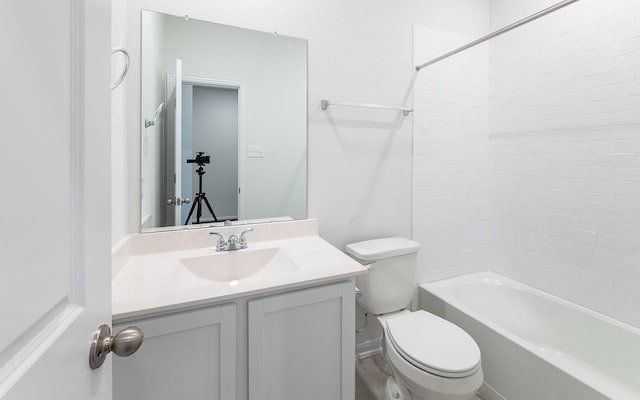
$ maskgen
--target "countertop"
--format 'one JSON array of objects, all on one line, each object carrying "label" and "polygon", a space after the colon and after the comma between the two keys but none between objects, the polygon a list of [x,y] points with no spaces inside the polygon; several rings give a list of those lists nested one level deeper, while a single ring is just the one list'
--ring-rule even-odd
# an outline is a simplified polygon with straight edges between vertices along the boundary
[{"label": "countertop", "polygon": [[[243,279],[226,282],[218,282],[200,277],[186,268],[180,259],[210,255],[215,253],[215,242],[208,234],[213,230],[225,234],[237,233],[247,226],[192,230],[180,232],[156,233],[137,235],[113,252],[112,305],[113,320],[121,320],[146,315],[163,313],[210,304],[230,301],[234,299],[346,279],[366,272],[366,268],[318,236],[317,220],[311,220],[252,225],[255,231],[248,235],[250,248],[238,252],[277,248],[283,250],[296,267],[270,272],[261,272]],[[265,240],[269,236],[278,240]],[[202,247],[197,246],[204,243],[209,245]],[[193,243],[189,247],[183,243]]]}]

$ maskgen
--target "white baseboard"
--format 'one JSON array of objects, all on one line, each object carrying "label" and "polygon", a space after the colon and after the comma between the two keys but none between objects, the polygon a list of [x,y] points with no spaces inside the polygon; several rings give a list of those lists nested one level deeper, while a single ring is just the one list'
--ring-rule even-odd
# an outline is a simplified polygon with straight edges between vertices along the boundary
[{"label": "white baseboard", "polygon": [[356,358],[361,359],[369,357],[378,353],[382,352],[382,343],[381,338],[377,338],[362,343],[358,343],[356,347]]},{"label": "white baseboard", "polygon": [[505,398],[498,392],[485,382],[484,382],[479,391],[477,395],[482,399],[485,400],[508,400]]}]

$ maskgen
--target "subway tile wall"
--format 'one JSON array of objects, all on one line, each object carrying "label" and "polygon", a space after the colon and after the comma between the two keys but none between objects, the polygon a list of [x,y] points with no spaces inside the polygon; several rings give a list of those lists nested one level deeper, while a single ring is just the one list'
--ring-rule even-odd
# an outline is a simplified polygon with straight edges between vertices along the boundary
[{"label": "subway tile wall", "polygon": [[[416,79],[414,137],[414,238],[423,244],[418,275],[423,282],[483,269],[491,269],[633,325],[640,326],[640,3],[636,0],[582,0],[550,15],[493,40],[487,46],[421,72]],[[415,27],[415,57],[461,40],[458,35]]]},{"label": "subway tile wall", "polygon": [[[418,278],[421,282],[431,281],[475,271],[489,269],[489,231],[488,176],[489,170],[488,111],[489,55],[487,46],[481,45],[469,51],[433,65],[417,73],[414,88],[414,146],[413,183],[413,238],[420,243]],[[424,27],[414,26],[414,60],[417,65],[476,38]]]},{"label": "subway tile wall", "polygon": [[490,49],[490,208],[492,232],[491,266],[494,270],[623,321],[640,327],[640,3],[636,0],[582,0],[559,11],[492,41]]}]

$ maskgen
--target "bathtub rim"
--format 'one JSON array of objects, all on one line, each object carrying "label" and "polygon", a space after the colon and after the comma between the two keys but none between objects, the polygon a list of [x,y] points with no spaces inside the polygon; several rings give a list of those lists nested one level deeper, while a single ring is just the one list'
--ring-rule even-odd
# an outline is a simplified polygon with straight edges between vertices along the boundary
[{"label": "bathtub rim", "polygon": [[[419,288],[424,290],[458,311],[481,323],[491,330],[521,347],[540,359],[560,370],[606,397],[610,397],[612,393],[617,396],[611,398],[625,398],[630,393],[637,397],[638,393],[628,386],[611,379],[605,379],[593,382],[585,377],[585,371],[558,364],[554,358],[542,353],[530,342],[489,320],[457,299],[452,292],[452,285],[461,286],[473,284],[479,284],[497,286],[506,286],[510,288],[527,292],[563,306],[619,328],[640,336],[640,328],[636,327],[560,297],[492,271],[481,271],[436,281],[420,283]],[[591,373],[587,371],[587,376]]]}]

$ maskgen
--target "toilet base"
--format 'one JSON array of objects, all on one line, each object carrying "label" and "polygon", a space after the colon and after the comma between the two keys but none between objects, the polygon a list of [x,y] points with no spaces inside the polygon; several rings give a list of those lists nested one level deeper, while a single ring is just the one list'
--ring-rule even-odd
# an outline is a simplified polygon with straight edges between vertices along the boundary
[{"label": "toilet base", "polygon": [[403,396],[398,385],[396,383],[393,377],[389,376],[387,379],[386,384],[386,399],[389,400],[409,400],[404,396]]},{"label": "toilet base", "polygon": [[387,380],[386,389],[387,400],[472,400],[484,380],[481,366],[469,376],[460,378],[447,378],[432,374],[417,368],[400,355],[389,338],[389,334],[385,324],[386,320],[409,314],[409,311],[402,311],[377,317],[383,329],[383,353],[391,371],[391,377]]},{"label": "toilet base", "polygon": [[474,393],[467,395],[451,395],[430,391],[430,393],[425,393],[419,394],[410,392],[408,387],[401,387],[396,381],[393,376],[387,378],[385,391],[386,393],[386,400],[470,400],[474,398],[476,393]]}]

